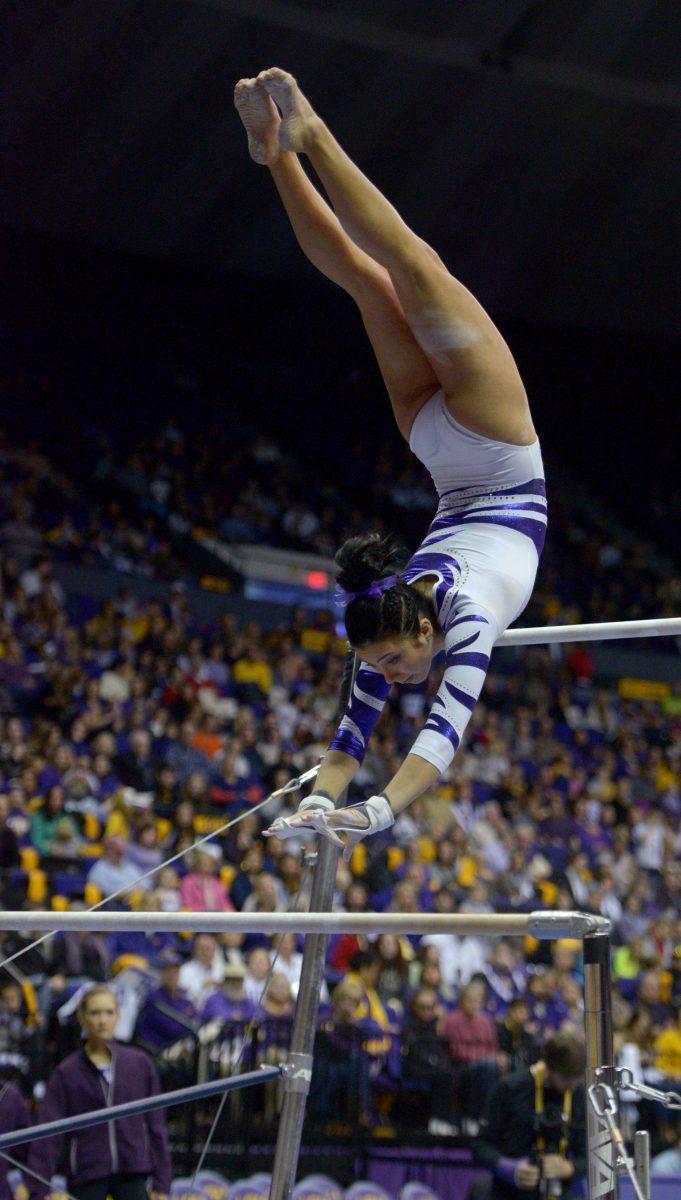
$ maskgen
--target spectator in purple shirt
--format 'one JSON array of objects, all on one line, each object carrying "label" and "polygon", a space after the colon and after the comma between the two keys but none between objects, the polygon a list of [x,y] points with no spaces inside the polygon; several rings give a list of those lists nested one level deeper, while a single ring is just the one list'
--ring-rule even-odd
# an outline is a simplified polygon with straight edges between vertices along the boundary
[{"label": "spectator in purple shirt", "polygon": [[569,1016],[568,1006],[558,992],[558,976],[556,970],[539,967],[529,976],[527,998],[529,1002],[533,1032],[538,1030],[555,1032],[559,1030],[562,1024]]},{"label": "spectator in purple shirt", "polygon": [[493,945],[489,960],[484,969],[488,991],[485,1011],[497,1020],[505,1016],[510,1004],[515,997],[525,991],[526,981],[526,974],[518,962],[511,946],[507,942],[501,941]]},{"label": "spectator in purple shirt", "polygon": [[553,789],[549,794],[548,812],[539,823],[539,832],[542,839],[546,842],[562,845],[566,845],[576,828],[576,823],[567,813],[566,798],[559,792]]},{"label": "spectator in purple shirt", "polygon": [[[107,986],[95,986],[85,993],[77,1010],[85,1039],[82,1048],[62,1061],[51,1075],[39,1116],[41,1123],[154,1095],[159,1092],[158,1078],[152,1061],[143,1051],[114,1042],[114,1031],[119,1017],[115,995]],[[68,1137],[66,1160],[67,1188],[83,1200],[167,1200],[172,1172],[165,1118],[159,1111],[90,1127]],[[28,1157],[28,1168],[49,1181],[64,1148],[64,1136],[57,1135],[32,1143]],[[32,1177],[28,1186],[31,1200],[44,1200],[50,1189]]]},{"label": "spectator in purple shirt", "polygon": [[194,772],[209,778],[211,774],[211,764],[204,754],[197,750],[194,744],[195,728],[191,721],[185,720],[181,726],[179,739],[171,744],[165,755],[165,762],[172,766],[180,784],[184,784]]},{"label": "spectator in purple shirt", "polygon": [[662,998],[662,982],[660,969],[647,970],[641,977],[638,986],[637,1005],[648,1011],[652,1019],[655,1031],[659,1032],[672,1021],[673,1011],[670,1005],[664,1002]]},{"label": "spectator in purple shirt", "polygon": [[198,1026],[198,1014],[194,1005],[179,984],[181,957],[171,949],[165,949],[157,956],[156,965],[160,972],[160,984],[147,997],[138,1019],[135,1037],[154,1053],[180,1039]]},{"label": "spectator in purple shirt", "polygon": [[248,998],[244,993],[245,966],[228,961],[225,967],[222,985],[209,995],[201,1011],[202,1022],[217,1019],[227,1022],[237,1022],[248,1021],[252,1018],[255,1007],[254,1001]]},{"label": "spectator in purple shirt", "polygon": [[[29,1111],[25,1100],[17,1088],[7,1082],[0,1084],[0,1134],[17,1131],[29,1127],[31,1123]],[[11,1165],[6,1158],[0,1157],[0,1200],[12,1200],[12,1192],[9,1185],[8,1176],[8,1170]],[[20,1162],[25,1160],[27,1152],[26,1146],[11,1148],[9,1152],[14,1159]]]}]

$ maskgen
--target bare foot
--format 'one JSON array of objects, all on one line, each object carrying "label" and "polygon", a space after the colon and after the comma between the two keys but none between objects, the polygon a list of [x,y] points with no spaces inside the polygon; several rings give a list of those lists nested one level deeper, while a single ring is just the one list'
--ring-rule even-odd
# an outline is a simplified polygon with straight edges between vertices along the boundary
[{"label": "bare foot", "polygon": [[276,67],[262,72],[257,77],[259,83],[275,101],[281,113],[282,118],[279,130],[279,142],[282,148],[298,152],[304,152],[320,121],[310,104],[299,88],[296,79],[290,74]]},{"label": "bare foot", "polygon": [[278,132],[281,122],[276,106],[268,94],[255,78],[241,80],[235,85],[234,102],[248,136],[248,144],[249,152],[254,161],[262,165],[272,165],[279,156],[280,150],[278,138]]}]

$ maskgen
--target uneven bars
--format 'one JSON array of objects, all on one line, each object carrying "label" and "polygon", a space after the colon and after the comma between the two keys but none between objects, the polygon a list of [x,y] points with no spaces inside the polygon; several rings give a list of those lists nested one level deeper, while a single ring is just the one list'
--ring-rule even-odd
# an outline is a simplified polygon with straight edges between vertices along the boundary
[{"label": "uneven bars", "polygon": [[116,1119],[145,1113],[212,1096],[219,1093],[255,1085],[285,1074],[284,1066],[263,1066],[258,1070],[143,1098],[63,1118],[0,1135],[0,1150],[52,1136],[63,1135]]},{"label": "uneven bars", "polygon": [[557,643],[643,638],[667,636],[681,636],[681,617],[646,620],[617,621],[613,622],[509,629],[498,638],[496,646],[514,646]]},{"label": "uneven bars", "polygon": [[283,913],[231,912],[227,913],[183,912],[164,913],[107,911],[94,912],[62,912],[44,911],[22,912],[0,912],[0,930],[16,932],[57,931],[134,931],[200,933],[255,932],[265,934],[287,933],[432,934],[474,934],[480,936],[531,936],[537,939],[580,938],[593,933],[609,932],[610,924],[606,918],[577,912],[537,911],[529,913],[492,914],[350,913],[341,912]]}]

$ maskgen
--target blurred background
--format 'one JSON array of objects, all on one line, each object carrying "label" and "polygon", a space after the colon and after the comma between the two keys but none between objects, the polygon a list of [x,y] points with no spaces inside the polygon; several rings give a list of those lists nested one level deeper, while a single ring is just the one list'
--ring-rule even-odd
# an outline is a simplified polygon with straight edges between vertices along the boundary
[{"label": "blurred background", "polygon": [[[308,267],[296,245],[266,172],[251,163],[231,102],[235,79],[276,63],[293,71],[347,149],[499,321],[521,363],[543,440],[606,494],[613,492],[647,528],[649,491],[674,486],[670,438],[678,363],[679,261],[679,7],[671,0],[492,2],[376,3],[366,10],[351,2],[267,4],[176,0],[5,0],[10,67],[5,123],[4,219],[12,233],[4,275],[14,351],[30,336],[58,344],[61,361],[68,352],[162,367],[172,378],[187,372],[213,394],[216,412],[294,386],[302,370],[307,384],[345,399],[339,431],[347,441],[358,426],[352,400],[363,375],[376,379],[352,304]],[[290,434],[314,435],[314,423],[285,405]],[[252,376],[229,392],[224,385],[236,368]],[[376,394],[376,425],[383,433],[389,422]],[[276,427],[280,405],[271,404],[263,425]],[[660,536],[679,536],[659,516],[654,523]],[[152,403],[127,405],[118,403],[141,419]]]},{"label": "blurred background", "polygon": [[[235,81],[274,64],[292,71],[348,152],[488,309],[516,354],[542,442],[549,489],[550,529],[536,590],[523,624],[679,615],[681,526],[678,422],[681,7],[673,0],[397,0],[1,0],[6,86],[3,126],[0,534],[2,569],[0,820],[16,841],[1,864],[5,903],[68,906],[92,899],[91,859],[116,859],[106,840],[120,837],[133,865],[235,815],[313,761],[329,739],[343,650],[342,627],[331,602],[333,553],[343,537],[366,528],[394,529],[414,548],[434,509],[429,478],[399,439],[353,302],[310,268],[295,242],[266,170],[252,163],[231,99]],[[621,1045],[638,1042],[642,1064],[657,1070],[655,1040],[676,1023],[681,999],[680,834],[681,682],[678,641],[660,639],[497,654],[485,695],[454,766],[399,839],[354,862],[337,899],[376,908],[413,903],[503,907],[564,903],[613,915],[621,948],[639,937],[619,984]],[[365,1133],[400,1125],[400,1028],[421,979],[418,947],[401,948],[398,985],[387,971],[383,1000],[397,1000],[403,1015],[384,1018],[397,1051],[365,1066],[360,1033],[351,1114],[318,1106],[315,1130],[327,1138],[361,1119]],[[549,1029],[545,998],[564,988],[555,1026],[578,1017],[582,982],[576,961],[544,961],[538,948],[509,945],[506,963],[471,959],[488,984],[487,1013],[503,1023],[510,994],[527,997],[538,1034]],[[249,816],[242,837],[218,845],[226,904],[289,904],[297,873],[266,856],[259,818]],[[35,987],[31,1053],[43,1077],[66,1049],[58,1020],[65,964],[47,955],[21,978]],[[358,791],[381,787],[424,719],[432,683],[390,703]],[[481,1116],[454,1061],[451,1128]],[[158,981],[157,947],[139,947],[138,1004]],[[166,1070],[196,1074],[199,1051],[191,1040]],[[657,1113],[644,1114],[662,1151],[678,1136]],[[467,972],[455,968],[437,1002],[454,1007]],[[341,954],[329,967],[329,990],[342,981],[350,958]],[[190,1158],[197,1130],[177,1127],[176,1147]],[[625,1032],[642,1006],[651,1018],[645,1036]],[[99,971],[108,979],[123,947],[108,945]],[[249,946],[218,950],[249,971]],[[231,1051],[212,1049],[211,1069],[231,1069]],[[453,848],[437,870],[434,833]],[[516,980],[493,998],[499,972]],[[181,801],[186,825],[171,828]]]}]

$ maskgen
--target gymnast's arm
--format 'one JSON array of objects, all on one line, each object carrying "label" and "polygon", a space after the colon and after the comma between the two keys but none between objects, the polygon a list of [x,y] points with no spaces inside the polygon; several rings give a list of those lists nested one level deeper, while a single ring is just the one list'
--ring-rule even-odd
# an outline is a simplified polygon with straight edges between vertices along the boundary
[{"label": "gymnast's arm", "polygon": [[368,740],[382,710],[390,688],[382,674],[363,662],[358,671],[347,707],[317,775],[314,792],[302,800],[296,813],[291,817],[277,818],[266,832],[264,836],[293,837],[299,829],[308,825],[312,814],[330,810],[351,781],[363,760]]},{"label": "gymnast's arm", "polygon": [[[483,685],[494,643],[500,631],[496,616],[466,595],[455,597],[448,606],[444,632],[445,667],[442,680],[424,727],[403,763],[382,793],[394,813],[399,813],[436,782],[452,761]],[[314,792],[325,793],[335,801],[350,781],[363,758],[369,738],[386,701],[390,687],[382,674],[363,662],[356,676],[349,704],[318,775]]]},{"label": "gymnast's arm", "polygon": [[391,688],[382,674],[362,661],[355,678],[347,707],[322,763],[315,785],[315,793],[326,793],[335,802],[350,782],[363,761],[369,739],[382,711]]},{"label": "gymnast's arm", "polygon": [[358,759],[341,750],[330,748],[327,752],[321,765],[316,779],[314,789],[316,793],[326,794],[335,802],[344,790],[348,787],[360,765]]},{"label": "gymnast's arm", "polygon": [[441,773],[440,768],[420,757],[418,753],[410,752],[383,792],[395,815],[399,814],[436,782],[439,778]]},{"label": "gymnast's arm", "polygon": [[425,724],[405,760],[383,792],[395,814],[399,813],[437,781],[453,759],[483,686],[493,646],[499,634],[498,624],[493,614],[476,603],[467,596],[455,602],[445,630],[445,666],[442,680]]},{"label": "gymnast's arm", "polygon": [[310,812],[309,822],[338,845],[342,845],[339,834],[346,833],[344,854],[347,859],[357,841],[369,834],[390,828],[396,816],[433,784],[447,768],[454,757],[473,709],[482,689],[492,649],[500,631],[495,615],[464,594],[452,604],[445,628],[445,667],[441,684],[425,724],[406,759],[382,793],[360,804],[321,814]]},{"label": "gymnast's arm", "polygon": [[[439,769],[416,754],[410,752],[383,793],[389,801],[395,814],[399,813],[437,781],[440,774]],[[355,758],[341,751],[330,749],[327,753],[321,766],[315,784],[315,792],[325,794],[336,801],[352,780],[360,764]]]}]

